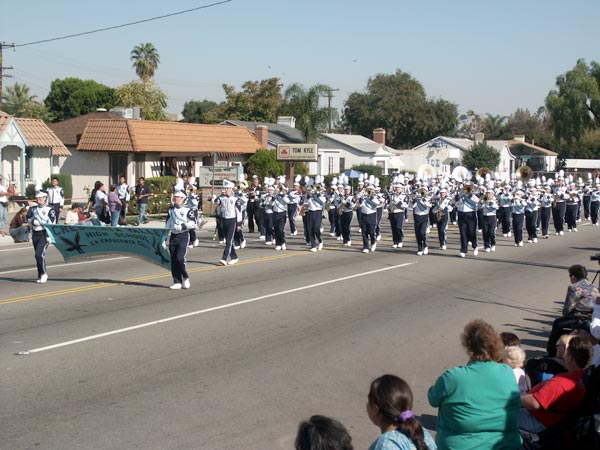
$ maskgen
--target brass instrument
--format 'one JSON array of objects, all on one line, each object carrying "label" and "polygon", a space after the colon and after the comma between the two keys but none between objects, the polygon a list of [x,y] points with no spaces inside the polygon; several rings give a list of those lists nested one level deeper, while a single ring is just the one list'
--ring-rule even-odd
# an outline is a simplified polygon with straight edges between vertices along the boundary
[{"label": "brass instrument", "polygon": [[366,193],[367,196],[369,197],[373,195],[374,190],[371,188],[367,188]]},{"label": "brass instrument", "polygon": [[489,174],[492,178],[493,174],[492,170],[487,167],[480,167],[482,168],[478,169],[475,176],[477,181],[481,180],[485,180],[487,175]]},{"label": "brass instrument", "polygon": [[187,191],[188,195],[193,194],[197,191],[196,190],[195,186],[190,184],[187,189]]},{"label": "brass instrument", "polygon": [[420,197],[425,198],[428,194],[428,189],[426,188],[421,188],[420,190],[419,188],[418,194]]},{"label": "brass instrument", "polygon": [[533,175],[533,170],[528,166],[522,166],[517,169],[517,170],[516,176],[524,183],[525,183],[531,179]]},{"label": "brass instrument", "polygon": [[300,208],[298,213],[299,215],[299,216],[303,217],[305,216],[307,211],[306,206],[304,203]]},{"label": "brass instrument", "polygon": [[473,192],[473,186],[470,184],[465,184],[462,189],[463,193],[469,195],[471,195]]}]

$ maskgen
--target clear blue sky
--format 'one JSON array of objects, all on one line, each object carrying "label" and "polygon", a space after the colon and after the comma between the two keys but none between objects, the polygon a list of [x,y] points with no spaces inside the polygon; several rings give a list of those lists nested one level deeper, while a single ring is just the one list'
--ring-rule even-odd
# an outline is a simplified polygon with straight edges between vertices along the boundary
[{"label": "clear blue sky", "polygon": [[[392,73],[397,69],[407,72],[423,84],[428,96],[443,98],[457,104],[460,112],[472,109],[481,114],[508,115],[519,107],[534,111],[542,105],[557,76],[572,68],[579,58],[600,61],[600,0],[507,0],[500,2],[465,0],[430,0],[414,1],[392,0],[299,0],[235,0],[223,5],[157,21],[101,33],[4,51],[4,66],[14,66],[4,83],[23,82],[43,100],[53,79],[71,77],[90,79],[115,87],[137,78],[129,60],[130,52],[135,45],[149,41],[158,49],[161,62],[154,79],[169,96],[168,112],[178,113],[187,99],[223,101],[223,82],[240,88],[244,81],[280,77],[285,87],[295,81],[307,86],[322,82],[338,89],[333,105],[339,108],[350,93],[365,90],[368,78],[378,73]],[[208,4],[211,0],[105,0],[101,1],[47,0],[5,2],[0,15],[0,41],[18,44],[111,26]]]}]

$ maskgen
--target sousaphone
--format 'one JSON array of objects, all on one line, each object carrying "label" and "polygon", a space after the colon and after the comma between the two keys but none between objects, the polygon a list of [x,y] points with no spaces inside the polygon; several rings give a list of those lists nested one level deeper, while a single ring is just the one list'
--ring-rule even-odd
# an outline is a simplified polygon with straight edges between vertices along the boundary
[{"label": "sousaphone", "polygon": [[528,166],[522,166],[517,169],[516,176],[519,179],[524,183],[528,182],[532,177],[533,175],[533,170]]},{"label": "sousaphone", "polygon": [[457,166],[452,172],[452,173],[451,177],[456,180],[456,181],[461,182],[469,181],[471,178],[471,173],[466,167],[462,166]]}]

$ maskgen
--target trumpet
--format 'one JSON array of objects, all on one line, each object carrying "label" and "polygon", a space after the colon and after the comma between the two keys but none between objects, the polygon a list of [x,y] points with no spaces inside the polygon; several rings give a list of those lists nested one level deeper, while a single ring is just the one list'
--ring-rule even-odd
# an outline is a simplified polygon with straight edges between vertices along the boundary
[{"label": "trumpet", "polygon": [[192,194],[196,192],[196,188],[195,186],[190,184],[187,189],[188,196],[190,194]]},{"label": "trumpet", "polygon": [[418,195],[423,198],[427,197],[428,193],[428,189],[426,188],[422,188],[418,190]]},{"label": "trumpet", "polygon": [[464,194],[471,195],[473,192],[473,186],[469,184],[463,186],[462,190]]}]

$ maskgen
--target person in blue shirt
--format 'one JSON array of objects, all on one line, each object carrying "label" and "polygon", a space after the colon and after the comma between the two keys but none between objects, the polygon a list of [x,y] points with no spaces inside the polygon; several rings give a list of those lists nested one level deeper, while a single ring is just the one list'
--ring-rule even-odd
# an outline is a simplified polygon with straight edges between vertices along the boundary
[{"label": "person in blue shirt", "polygon": [[369,450],[437,450],[436,444],[427,430],[423,428],[412,410],[413,398],[412,392],[408,384],[402,379],[393,375],[384,375],[372,381],[368,395],[367,410],[368,416],[373,423],[380,428],[382,434],[369,448]]}]

